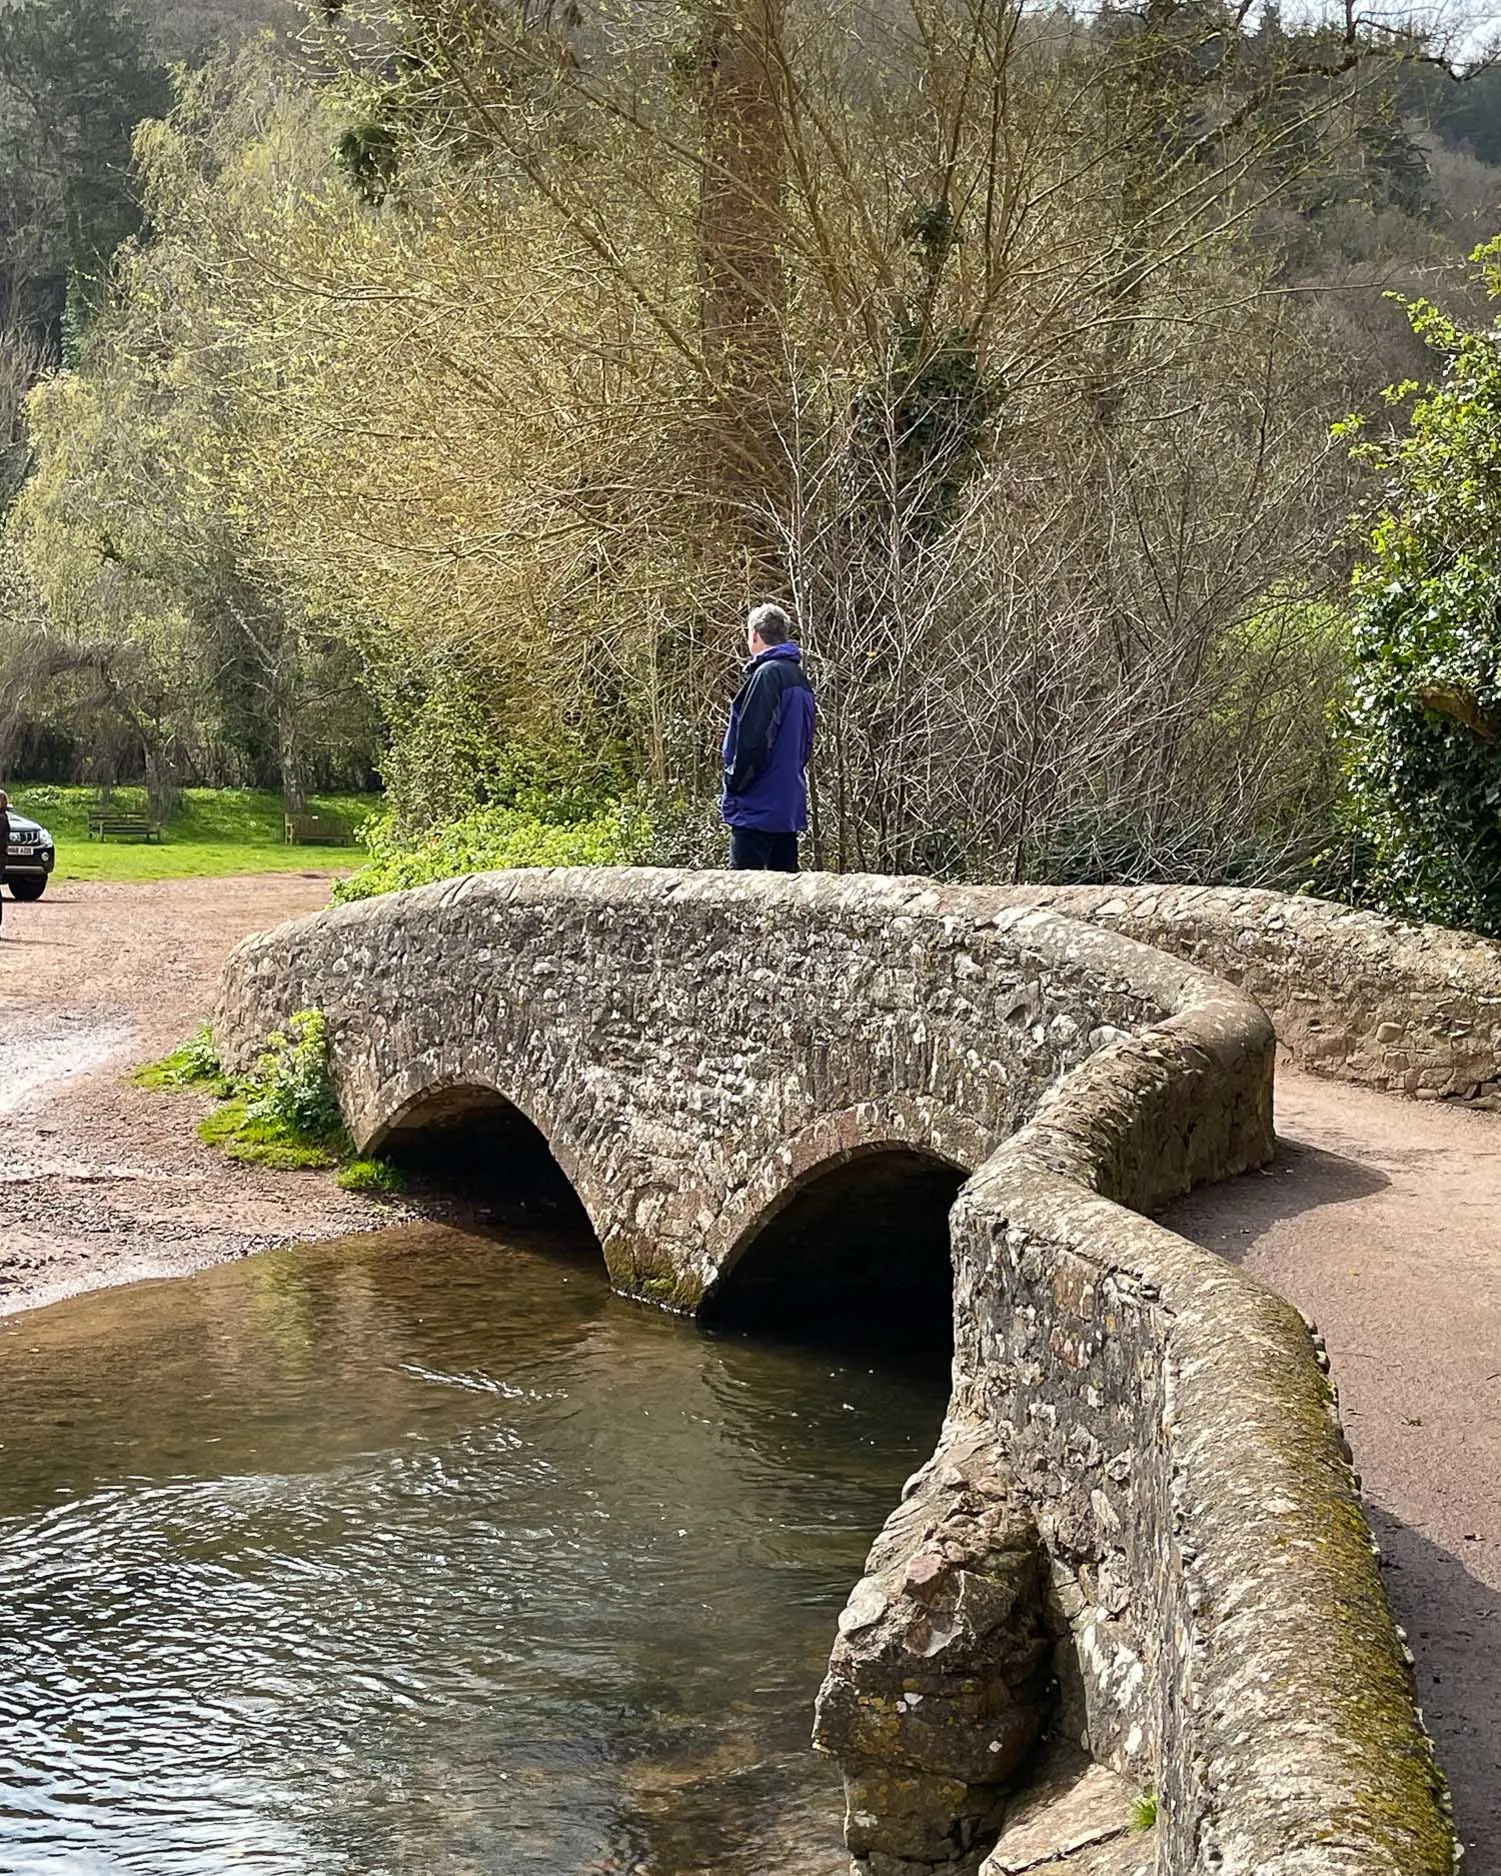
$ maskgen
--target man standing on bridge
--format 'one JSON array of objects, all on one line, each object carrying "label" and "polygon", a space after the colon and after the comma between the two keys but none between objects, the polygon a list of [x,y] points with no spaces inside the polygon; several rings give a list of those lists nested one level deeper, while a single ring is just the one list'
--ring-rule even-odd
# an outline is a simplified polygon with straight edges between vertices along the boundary
[{"label": "man standing on bridge", "polygon": [[737,870],[798,871],[798,838],[808,825],[806,769],[812,751],[816,704],[787,612],[775,604],[753,607],[746,622],[750,660],[743,683],[733,703],[723,750],[724,774],[722,816],[730,831],[730,867]]}]

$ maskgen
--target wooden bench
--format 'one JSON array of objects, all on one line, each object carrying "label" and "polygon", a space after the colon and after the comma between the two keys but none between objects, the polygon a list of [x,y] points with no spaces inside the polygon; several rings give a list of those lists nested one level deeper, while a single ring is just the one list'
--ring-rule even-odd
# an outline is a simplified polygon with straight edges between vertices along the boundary
[{"label": "wooden bench", "polygon": [[285,840],[286,844],[341,846],[353,845],[353,837],[348,828],[339,820],[324,816],[303,814],[297,816],[289,815],[285,817]]},{"label": "wooden bench", "polygon": [[161,841],[161,827],[146,814],[107,807],[96,807],[88,811],[88,837],[102,839],[113,837],[149,841]]}]

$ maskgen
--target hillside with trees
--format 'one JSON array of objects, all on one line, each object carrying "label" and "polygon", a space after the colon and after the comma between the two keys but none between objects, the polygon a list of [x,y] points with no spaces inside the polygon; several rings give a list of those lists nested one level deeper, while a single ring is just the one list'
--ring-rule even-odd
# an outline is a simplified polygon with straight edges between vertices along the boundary
[{"label": "hillside with trees", "polygon": [[[1489,325],[1488,282],[1466,257],[1501,228],[1501,81],[1486,67],[1457,85],[1441,39],[1170,0],[1085,13],[989,0],[696,0],[689,6],[329,6],[266,39],[239,8],[197,15],[223,49],[165,72],[163,26],[100,0],[27,0],[0,15],[0,74],[11,144],[9,375],[14,420],[0,652],[0,767],[62,778],[280,785],[289,797],[384,776],[391,818],[379,842],[392,879],[462,862],[703,855],[744,604],[771,594],[796,607],[822,699],[814,848],[823,865],[968,877],[1307,880],[1411,905],[1373,844],[1363,585],[1351,514],[1394,500],[1401,469],[1332,432],[1351,413],[1398,437],[1419,384],[1441,379],[1459,341],[1428,347],[1390,294],[1442,302],[1459,331]],[[97,33],[45,36],[71,6]]]}]

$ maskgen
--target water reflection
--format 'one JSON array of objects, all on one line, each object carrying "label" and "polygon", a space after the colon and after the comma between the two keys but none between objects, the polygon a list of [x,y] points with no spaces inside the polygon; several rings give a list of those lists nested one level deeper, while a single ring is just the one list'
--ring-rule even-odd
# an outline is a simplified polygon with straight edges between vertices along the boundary
[{"label": "water reflection", "polygon": [[191,1279],[101,1294],[0,1324],[0,1867],[12,1875],[249,1870],[300,1876],[727,1872],[842,1871],[835,1779],[806,1749],[809,1712],[839,1605],[903,1477],[931,1449],[943,1403],[942,1374],[908,1375],[852,1357],[709,1336],[609,1297],[596,1256],[430,1228],[260,1258]]}]

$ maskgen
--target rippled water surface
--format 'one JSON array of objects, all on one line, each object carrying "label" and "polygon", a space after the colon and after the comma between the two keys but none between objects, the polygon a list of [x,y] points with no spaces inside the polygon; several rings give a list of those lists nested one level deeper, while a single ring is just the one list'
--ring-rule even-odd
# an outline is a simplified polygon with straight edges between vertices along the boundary
[{"label": "rippled water surface", "polygon": [[840,1605],[905,1474],[932,1448],[942,1407],[941,1377],[699,1331],[609,1297],[596,1257],[427,1227],[251,1260],[197,1277],[89,1297],[0,1323],[0,1867],[6,1876],[147,1872],[156,1876],[220,1876],[239,1868],[288,1876],[585,1876],[586,1872],[815,1876],[839,1870],[837,1778],[806,1747],[811,1705]]}]

